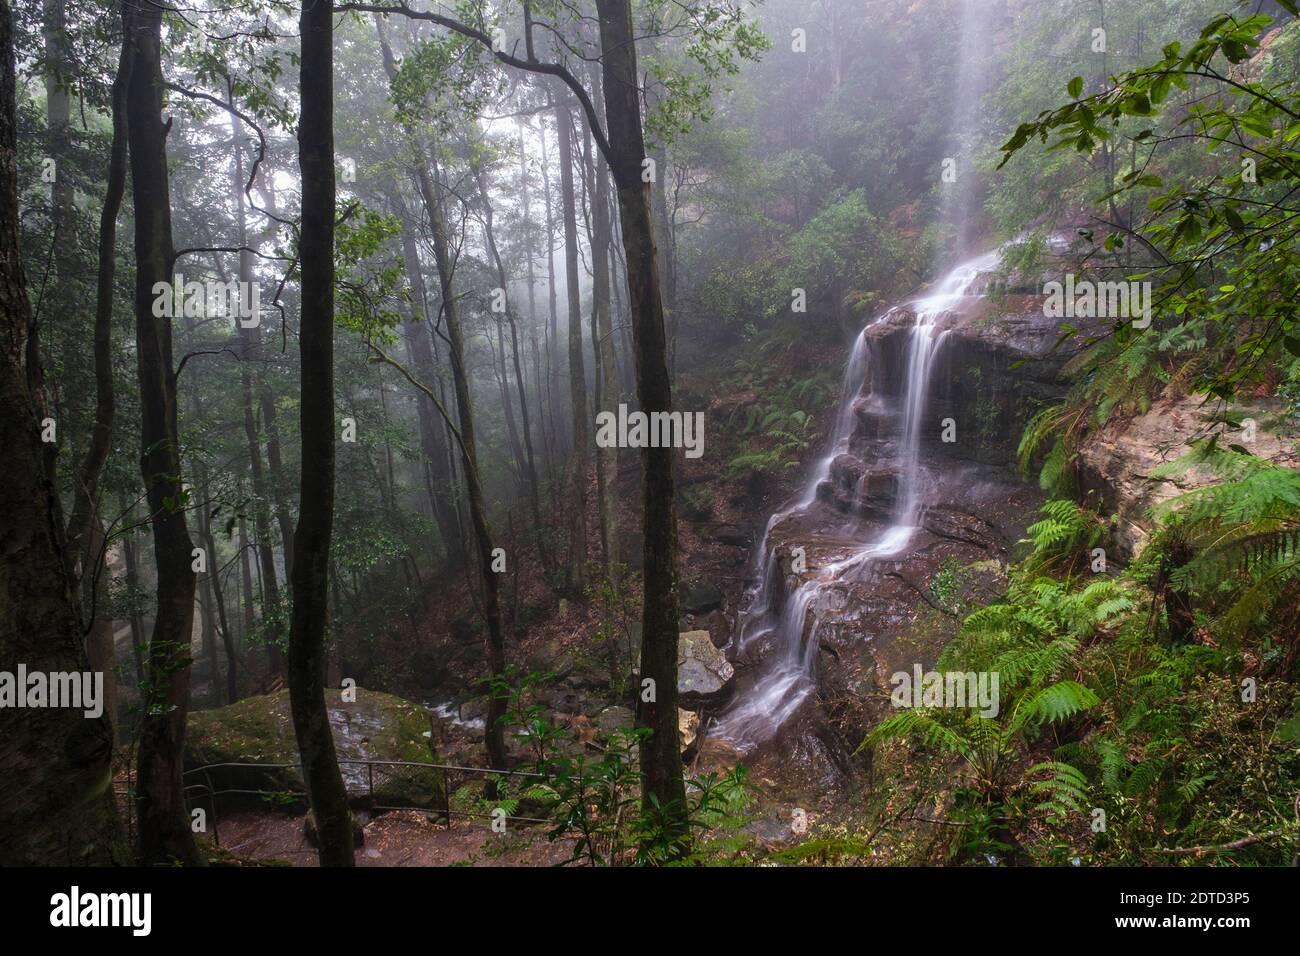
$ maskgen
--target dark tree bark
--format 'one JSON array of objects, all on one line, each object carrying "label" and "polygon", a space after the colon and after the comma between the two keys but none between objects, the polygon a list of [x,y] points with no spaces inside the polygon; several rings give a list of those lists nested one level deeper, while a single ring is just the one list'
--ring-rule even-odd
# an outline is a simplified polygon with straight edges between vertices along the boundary
[{"label": "dark tree bark", "polygon": [[[83,605],[91,618],[86,648],[93,668],[104,668],[106,693],[111,688],[110,702],[116,700],[115,652],[112,621],[108,618],[107,575],[103,560],[104,528],[100,509],[102,494],[99,482],[111,449],[115,410],[112,331],[117,221],[123,199],[127,164],[126,93],[132,69],[133,45],[124,39],[120,50],[118,70],[111,88],[112,138],[98,242],[96,299],[93,349],[96,403],[91,435],[74,488],[74,501],[66,532],[76,566],[75,575],[81,579]],[[116,707],[108,710],[116,741]]]},{"label": "dark tree bark", "polygon": [[[137,685],[143,685],[145,679],[144,662],[144,649],[145,643],[143,617],[134,598],[139,592],[139,578],[136,554],[136,534],[133,530],[122,536],[122,544],[125,567],[125,578],[129,591],[133,598],[129,618]],[[134,508],[123,508],[125,525],[130,526],[134,524]]]},{"label": "dark tree bark", "polygon": [[[629,0],[597,0],[600,23],[605,102],[611,169],[617,191],[625,252],[637,383],[641,409],[648,414],[671,411],[671,385],[667,366],[664,321],[651,219],[650,184],[642,182],[641,173],[645,151],[638,92],[638,74]],[[644,810],[652,811],[657,804],[672,837],[688,840],[686,799],[677,723],[678,600],[676,586],[676,512],[673,483],[673,450],[669,448],[642,448],[642,472],[644,556],[643,628],[641,650],[641,678],[654,680],[655,701],[646,701],[644,692],[638,697],[637,722],[653,731],[641,748]]]},{"label": "dark tree bark", "polygon": [[132,0],[124,5],[124,21],[134,47],[134,64],[127,93],[127,119],[135,215],[136,280],[135,285],[136,340],[141,410],[141,467],[150,513],[157,573],[157,612],[147,656],[147,692],[139,743],[137,784],[139,851],[143,863],[202,863],[192,835],[183,792],[183,750],[189,691],[195,586],[178,436],[176,391],[170,318],[153,316],[154,285],[172,282],[173,247],[165,138],[169,127],[162,121],[161,8],[149,2]]},{"label": "dark tree bark", "polygon": [[299,23],[301,42],[300,75],[301,115],[297,139],[302,193],[302,217],[299,248],[302,300],[300,337],[302,470],[299,518],[294,540],[293,605],[288,657],[288,677],[292,713],[307,789],[319,836],[319,858],[322,866],[354,866],[352,817],[338,763],[324,698],[325,636],[328,623],[328,579],[335,490],[335,408],[333,363],[335,191],[333,109],[333,11],[325,0],[303,0]]},{"label": "dark tree bark", "polygon": [[[0,372],[0,435],[6,458],[0,545],[0,660],[7,669],[22,663],[35,672],[86,671],[82,620],[68,566],[63,520],[54,484],[49,478],[54,447],[41,442],[41,421],[46,415],[30,309],[21,257],[16,162],[15,54],[10,0],[0,0],[0,341],[4,359]],[[120,850],[111,786],[111,736],[107,719],[87,719],[80,710],[69,708],[1,709],[0,719],[0,865],[100,865],[113,863]]]},{"label": "dark tree bark", "polygon": [[118,71],[112,86],[112,139],[107,173],[105,198],[100,220],[94,336],[94,364],[96,388],[96,410],[90,441],[74,491],[74,503],[68,525],[68,541],[81,545],[81,575],[91,568],[95,560],[85,539],[92,523],[97,519],[100,503],[99,480],[110,451],[114,416],[112,325],[117,221],[123,199],[127,166],[126,95],[132,69],[133,45],[124,41],[120,52]]}]

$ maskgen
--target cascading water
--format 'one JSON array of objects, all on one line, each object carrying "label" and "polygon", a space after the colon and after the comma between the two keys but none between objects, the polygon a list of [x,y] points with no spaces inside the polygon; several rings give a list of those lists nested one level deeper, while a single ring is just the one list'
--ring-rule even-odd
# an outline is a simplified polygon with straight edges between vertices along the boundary
[{"label": "cascading water", "polygon": [[[867,383],[872,357],[871,324],[857,337],[846,370],[828,454],[819,462],[798,501],[770,517],[756,553],[757,582],[747,593],[732,646],[733,657],[757,646],[762,652],[753,681],[707,732],[746,752],[773,735],[813,691],[820,616],[814,609],[835,603],[835,593],[844,583],[861,581],[873,562],[903,553],[920,525],[926,503],[927,477],[921,461],[921,437],[932,369],[946,333],[938,328],[942,317],[959,306],[976,277],[999,261],[996,250],[962,263],[946,275],[929,294],[906,304],[915,315],[903,367],[902,401],[893,412],[895,440],[864,470],[858,484],[857,498],[872,472],[884,464],[894,480],[892,501],[886,525],[872,524],[864,531],[862,523],[852,519],[828,530],[818,527],[818,492],[831,476],[838,457],[850,453],[858,423],[855,409],[860,397],[883,409],[890,397]],[[969,152],[964,145],[983,90],[989,61],[990,9],[985,0],[961,0],[960,28],[953,80],[955,91],[946,147],[957,166],[955,181],[944,190],[937,217],[960,254],[971,243],[976,202]],[[790,579],[795,590],[786,595],[787,579],[772,532],[787,521],[798,523],[800,545],[826,545],[839,556]],[[875,321],[885,321],[895,313],[891,310]]]},{"label": "cascading water", "polygon": [[[897,413],[897,438],[889,464],[898,477],[888,526],[863,536],[852,520],[826,538],[851,543],[848,555],[797,578],[794,590],[779,609],[774,605],[780,589],[787,584],[772,532],[784,522],[806,516],[817,505],[818,489],[828,478],[836,458],[849,451],[856,425],[855,405],[866,388],[872,349],[871,324],[857,337],[845,373],[828,455],[820,460],[798,502],[770,517],[756,553],[758,576],[756,585],[747,593],[735,640],[738,653],[760,639],[774,639],[774,646],[761,663],[757,681],[720,716],[709,732],[745,752],[768,738],[791,717],[814,688],[813,672],[817,647],[817,617],[809,627],[809,611],[838,582],[858,579],[872,561],[899,554],[909,545],[923,515],[926,478],[920,453],[925,406],[933,365],[946,333],[938,328],[940,319],[959,305],[977,276],[995,266],[999,254],[991,252],[958,266],[929,293],[905,306],[917,317],[909,335],[904,366],[903,395]],[[879,402],[888,398],[872,389],[865,397]],[[882,322],[894,315],[892,310],[875,321]]]}]

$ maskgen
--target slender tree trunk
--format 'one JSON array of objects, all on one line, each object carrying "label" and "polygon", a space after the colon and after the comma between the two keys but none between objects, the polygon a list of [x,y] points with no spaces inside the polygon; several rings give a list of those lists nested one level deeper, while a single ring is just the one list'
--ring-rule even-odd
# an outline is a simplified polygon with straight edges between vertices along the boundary
[{"label": "slender tree trunk", "polygon": [[[542,542],[543,528],[540,507],[540,494],[531,431],[531,423],[524,376],[521,365],[516,318],[506,291],[508,283],[504,265],[495,237],[493,208],[487,187],[479,171],[475,175],[484,210],[485,234],[489,252],[495,266],[498,283],[505,296],[505,317],[510,329],[512,359],[518,399],[520,406],[525,457],[523,462],[533,519],[539,558],[544,569],[550,567],[549,556]],[[530,298],[532,281],[530,264],[529,272]],[[508,396],[502,395],[504,399],[509,409]]]},{"label": "slender tree trunk", "polygon": [[[655,179],[651,186],[652,220],[661,273],[661,287],[665,316],[670,374],[675,376],[677,347],[677,319],[674,298],[676,282],[676,261],[672,227],[667,204],[668,162],[667,152],[662,143],[656,141],[649,145],[648,155],[654,163]],[[648,79],[645,97],[647,114],[653,113],[658,107],[662,97],[660,84]],[[653,22],[647,30],[646,49],[651,62],[659,58],[657,35],[661,27]]]},{"label": "slender tree trunk", "polygon": [[[136,672],[137,687],[143,686],[145,680],[144,663],[144,648],[145,644],[143,618],[135,599],[139,592],[139,579],[134,531],[123,536],[122,543],[126,569],[126,581],[132,597],[132,607],[129,614],[129,621]],[[127,514],[126,520],[129,525],[134,523],[133,508],[131,513]]]},{"label": "slender tree trunk", "polygon": [[333,13],[331,5],[315,0],[303,0],[299,23],[301,42],[300,77],[301,114],[298,141],[302,189],[302,222],[299,246],[302,299],[300,339],[302,468],[299,518],[294,540],[293,605],[288,658],[288,678],[292,713],[306,784],[319,835],[319,858],[322,866],[354,866],[352,818],[338,763],[324,696],[329,565],[335,490],[335,401],[333,361],[335,193],[333,107]]},{"label": "slender tree trunk", "polygon": [[292,513],[284,491],[285,482],[274,394],[269,382],[259,373],[260,382],[259,397],[262,414],[262,422],[266,435],[267,462],[271,499],[274,504],[277,523],[280,529],[285,563],[285,580],[290,581],[293,571],[294,537]]},{"label": "slender tree trunk", "polygon": [[[32,339],[32,318],[22,263],[15,159],[17,146],[15,58],[10,0],[0,0],[0,343],[4,360],[0,372],[0,436],[6,456],[6,479],[2,487],[4,521],[0,523],[0,598],[7,611],[0,615],[0,660],[45,672],[84,671],[83,622],[68,568],[63,519],[54,483],[49,479],[55,447],[40,440],[46,409],[40,382],[39,357]],[[0,865],[91,865],[112,863],[120,850],[111,789],[112,736],[107,719],[87,719],[81,711],[69,708],[5,709],[0,710]]]},{"label": "slender tree trunk", "polygon": [[85,539],[85,551],[93,556],[92,565],[81,581],[82,599],[89,627],[85,640],[88,663],[91,670],[103,674],[104,715],[109,722],[114,744],[118,741],[116,658],[114,636],[114,623],[109,613],[108,588],[108,572],[102,557],[106,549],[105,531],[97,515],[89,526]]},{"label": "slender tree trunk", "polygon": [[77,300],[74,290],[79,270],[78,254],[79,237],[76,218],[75,187],[67,169],[73,164],[70,154],[71,110],[70,84],[73,67],[66,22],[66,0],[43,0],[43,19],[46,106],[49,156],[55,160],[51,208],[56,240],[53,249],[54,282],[51,290],[53,302],[69,304]]},{"label": "slender tree trunk", "polygon": [[111,448],[114,415],[112,326],[116,256],[116,229],[124,192],[127,162],[126,95],[132,67],[133,45],[123,41],[111,94],[112,134],[104,204],[100,220],[94,336],[94,360],[96,391],[96,411],[89,444],[74,491],[74,503],[68,527],[68,541],[81,545],[80,558],[82,574],[93,561],[85,536],[98,517],[100,502],[99,480]]},{"label": "slender tree trunk", "polygon": [[250,543],[247,533],[246,519],[241,515],[239,519],[239,558],[243,598],[241,603],[242,611],[242,639],[245,644],[255,628],[254,594],[251,561]]},{"label": "slender tree trunk", "polygon": [[205,508],[203,527],[203,536],[210,562],[209,573],[214,596],[222,642],[226,658],[226,685],[227,703],[234,703],[238,697],[237,673],[238,669],[236,646],[229,616],[225,593],[221,580],[220,568],[215,564],[217,552],[216,541],[211,526],[211,516]]},{"label": "slender tree trunk", "polygon": [[430,224],[436,263],[439,274],[443,316],[446,324],[458,416],[460,446],[471,521],[478,550],[478,561],[483,584],[484,610],[487,627],[487,655],[491,682],[485,725],[485,743],[490,766],[505,770],[508,761],[504,738],[504,720],[508,694],[505,686],[505,656],[498,574],[492,571],[493,542],[477,462],[475,427],[467,370],[465,366],[463,337],[453,285],[450,254],[443,211],[428,170],[422,167],[418,172],[421,195]]},{"label": "slender tree trunk", "polygon": [[[426,480],[431,509],[441,537],[446,558],[451,563],[463,562],[464,554],[455,500],[452,496],[445,428],[432,401],[428,396],[417,393],[417,416],[425,462]],[[435,361],[427,326],[428,302],[427,292],[419,259],[414,226],[408,210],[401,208],[403,250],[406,273],[413,292],[408,322],[403,328],[404,339],[412,366],[421,381],[432,384],[437,376]]]},{"label": "slender tree trunk", "polygon": [[[644,559],[643,617],[640,676],[644,686],[637,705],[637,723],[653,730],[641,747],[644,810],[659,815],[670,835],[684,843],[689,839],[684,781],[677,722],[678,602],[676,588],[676,513],[673,483],[673,452],[671,448],[641,448],[642,472]],[[633,331],[637,384],[641,409],[648,414],[671,411],[671,385],[667,366],[664,322],[651,220],[650,184],[640,180],[645,151],[638,93],[638,75],[629,0],[597,0],[600,24],[606,115],[612,172],[618,194]],[[653,700],[647,700],[644,680],[652,680]]]},{"label": "slender tree trunk", "polygon": [[[459,510],[454,491],[455,478],[451,464],[448,430],[449,423],[441,422],[431,394],[417,396],[417,409],[423,451],[427,459],[428,480],[431,505],[442,539],[448,564],[463,564],[466,557]],[[410,323],[404,331],[407,349],[419,380],[432,386],[436,382],[441,388],[442,378],[438,373],[428,326],[429,316],[429,300],[416,240],[417,220],[399,197],[392,200],[400,209],[405,270],[414,295],[410,313]],[[417,183],[423,201],[428,190],[425,151],[413,132],[408,127],[405,131],[416,159],[415,166],[409,171]],[[376,14],[375,25],[385,70],[391,84],[397,75],[397,66],[381,18]]]},{"label": "slender tree trunk", "polygon": [[488,335],[488,344],[492,354],[494,371],[502,404],[503,415],[506,428],[507,443],[511,453],[511,458],[518,482],[526,487],[528,470],[526,457],[520,437],[509,387],[509,374],[507,370],[505,350],[505,331],[502,321],[498,320],[495,341]]},{"label": "slender tree trunk", "polygon": [[95,418],[78,479],[74,484],[74,502],[67,533],[82,582],[83,603],[91,623],[86,645],[92,668],[104,670],[106,699],[115,705],[107,709],[115,743],[117,739],[115,651],[112,621],[108,615],[107,576],[103,558],[105,543],[103,523],[100,513],[101,496],[100,479],[111,449],[115,410],[112,331],[117,221],[124,193],[127,159],[126,95],[132,67],[133,44],[124,41],[120,50],[118,71],[111,88],[112,135],[104,203],[100,220],[93,354],[96,389]]},{"label": "slender tree trunk", "polygon": [[528,329],[534,369],[533,374],[537,403],[539,434],[544,447],[549,447],[544,425],[544,408],[538,346],[535,326],[537,319],[536,294],[536,249],[532,218],[530,180],[523,131],[525,127],[521,123],[519,142],[519,160],[525,252],[525,269],[528,303]]},{"label": "slender tree trunk", "polygon": [[134,64],[128,89],[128,128],[135,216],[136,281],[135,286],[136,341],[142,422],[141,468],[150,512],[157,572],[157,610],[147,658],[147,692],[139,745],[137,783],[140,857],[146,864],[203,862],[193,839],[183,792],[183,750],[189,691],[195,584],[178,437],[176,388],[170,318],[153,316],[156,283],[171,287],[173,258],[169,188],[165,140],[169,128],[162,121],[161,8],[151,3],[130,0],[127,30],[134,45]]},{"label": "slender tree trunk", "polygon": [[[556,411],[560,401],[558,347],[558,318],[554,245],[555,226],[549,172],[549,159],[544,120],[539,119],[539,137],[542,160],[541,164],[545,218],[548,298],[548,324],[545,330],[545,345],[547,376],[547,410],[553,445],[551,459],[553,463],[560,456],[567,437],[556,429]],[[552,470],[552,486],[558,491]]]},{"label": "slender tree trunk", "polygon": [[[592,321],[593,359],[597,372],[595,402],[598,411],[615,413],[618,394],[618,383],[611,316],[609,259],[608,253],[612,230],[609,213],[609,182],[607,165],[596,155],[590,172],[595,184],[592,190],[591,237],[593,283]],[[596,448],[598,494],[602,549],[607,580],[613,584],[618,555],[615,488],[618,466],[618,447]],[[603,98],[598,67],[593,63],[590,70],[596,108],[602,108]]]},{"label": "slender tree trunk", "polygon": [[[263,598],[262,617],[264,625],[276,624],[266,630],[267,661],[272,675],[282,675],[284,668],[280,642],[284,635],[278,625],[281,620],[280,593],[271,532],[271,496],[266,480],[256,418],[255,400],[263,393],[260,373],[255,369],[261,358],[261,326],[246,327],[242,322],[237,322],[241,349],[240,378],[244,429],[254,496],[254,528],[259,555],[259,566]],[[239,273],[239,282],[251,285],[255,280],[252,254],[247,248],[249,244],[244,197],[245,175],[241,140],[243,123],[231,112],[234,135],[235,160],[232,166],[232,193],[235,207]],[[291,535],[284,540],[287,565],[292,542]],[[233,92],[229,98],[233,109]]]},{"label": "slender tree trunk", "polygon": [[587,553],[587,448],[588,442],[586,385],[581,330],[582,326],[578,262],[578,239],[572,153],[573,128],[567,95],[556,95],[557,145],[560,160],[563,221],[565,236],[566,294],[568,309],[568,358],[573,441],[571,475],[574,510],[570,528],[569,567],[569,585],[579,594],[585,589]]}]

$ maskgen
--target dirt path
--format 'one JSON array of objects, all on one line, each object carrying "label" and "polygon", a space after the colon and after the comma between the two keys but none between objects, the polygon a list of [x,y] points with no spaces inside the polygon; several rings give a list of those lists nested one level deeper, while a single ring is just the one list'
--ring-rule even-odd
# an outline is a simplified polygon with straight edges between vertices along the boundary
[{"label": "dirt path", "polygon": [[[449,829],[440,822],[430,822],[422,812],[398,811],[380,815],[364,826],[365,842],[356,852],[356,865],[371,867],[432,866],[552,866],[566,861],[572,854],[573,840],[548,841],[544,827],[513,828],[505,835],[493,834],[486,822],[455,822]],[[218,822],[218,836],[221,849],[239,859],[262,862],[280,861],[295,866],[318,866],[317,853],[303,836],[303,817],[264,811],[244,811],[223,816]]]}]

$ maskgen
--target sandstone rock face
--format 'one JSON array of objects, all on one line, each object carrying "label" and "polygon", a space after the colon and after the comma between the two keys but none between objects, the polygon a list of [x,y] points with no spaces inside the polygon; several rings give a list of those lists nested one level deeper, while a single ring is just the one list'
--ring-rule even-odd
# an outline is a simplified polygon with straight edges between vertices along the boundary
[{"label": "sandstone rock face", "polygon": [[715,705],[723,701],[730,693],[730,684],[735,673],[732,665],[714,644],[707,629],[682,632],[679,638],[678,659],[678,685],[679,703],[684,709],[697,710],[707,705]]},{"label": "sandstone rock face", "polygon": [[[926,440],[938,441],[944,419],[953,419],[957,438],[944,449],[952,457],[989,464],[1006,464],[1012,460],[1025,424],[1041,406],[1057,402],[1065,389],[1058,372],[1072,354],[1068,349],[1053,349],[1060,335],[1058,320],[1043,316],[1041,295],[1013,294],[973,300],[939,320],[944,337],[935,357],[926,412]],[[883,355],[880,374],[888,394],[900,394],[907,365],[903,360],[915,315],[905,306],[868,330]],[[882,412],[865,399],[854,409],[865,435],[876,429]]]},{"label": "sandstone rock face", "polygon": [[[1076,466],[1084,491],[1096,497],[1104,513],[1117,516],[1111,535],[1110,548],[1122,561],[1132,557],[1144,545],[1153,526],[1150,509],[1181,494],[1216,482],[1216,477],[1199,466],[1172,477],[1152,477],[1152,472],[1162,465],[1172,462],[1192,451],[1187,439],[1222,432],[1221,444],[1242,444],[1242,432],[1206,421],[1209,409],[1196,397],[1157,400],[1146,413],[1128,420],[1114,421],[1085,440],[1080,447]],[[1295,451],[1298,434],[1269,432],[1257,426],[1254,441],[1242,446],[1257,456],[1289,468],[1300,464]],[[1259,423],[1274,417],[1277,410],[1262,404],[1252,415]]]}]

